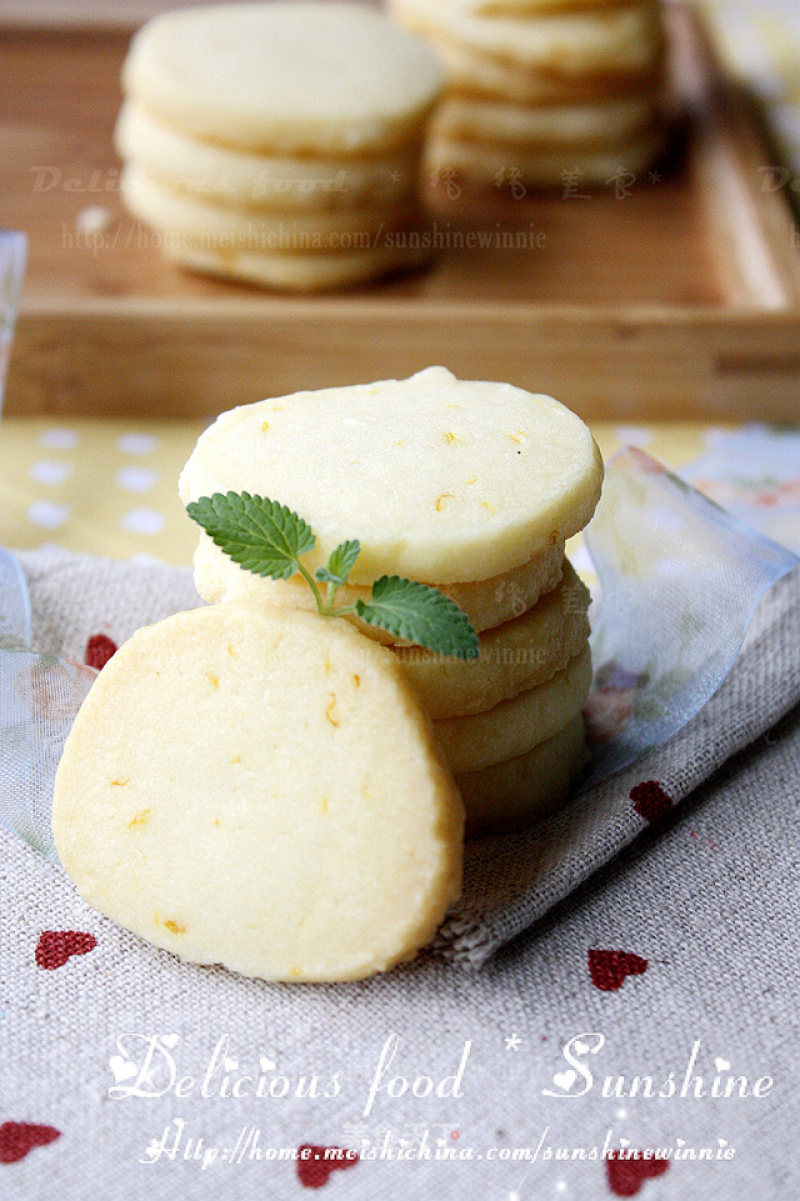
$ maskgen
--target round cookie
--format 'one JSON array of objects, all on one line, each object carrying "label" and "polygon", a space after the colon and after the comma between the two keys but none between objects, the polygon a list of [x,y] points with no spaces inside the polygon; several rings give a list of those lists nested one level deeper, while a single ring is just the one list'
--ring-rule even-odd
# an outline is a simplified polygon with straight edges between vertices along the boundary
[{"label": "round cookie", "polygon": [[467,836],[472,837],[509,832],[522,829],[557,809],[568,797],[571,789],[588,761],[583,718],[579,713],[564,729],[525,754],[480,770],[461,774],[456,779],[464,803],[467,816]]},{"label": "round cookie", "polygon": [[604,185],[615,176],[631,174],[635,176],[651,167],[664,150],[665,132],[659,125],[628,142],[615,147],[555,149],[525,151],[519,148],[443,137],[432,139],[428,151],[428,169],[435,177],[443,172],[454,172],[464,179],[481,186],[495,185],[498,179],[509,178],[512,171],[523,182],[539,187],[563,187],[572,179],[579,185]]},{"label": "round cookie", "polygon": [[380,154],[417,136],[443,85],[443,73],[433,50],[384,16],[360,4],[304,3],[249,3],[192,7],[166,13],[149,20],[134,36],[123,70],[123,89],[147,109],[186,134],[223,145],[256,152],[326,155]]},{"label": "round cookie", "polygon": [[422,266],[430,260],[430,251],[390,245],[374,249],[294,254],[220,250],[169,243],[163,246],[164,256],[183,268],[202,273],[285,291],[309,293],[339,289],[367,282],[400,270]]},{"label": "round cookie", "polygon": [[448,73],[450,94],[476,95],[523,105],[548,104],[579,104],[628,95],[651,94],[661,85],[663,43],[654,43],[652,56],[641,69],[611,72],[584,71],[578,75],[565,75],[554,70],[538,70],[520,67],[477,51],[437,34],[432,41]]},{"label": "round cookie", "polygon": [[455,776],[476,771],[524,754],[565,727],[582,708],[589,691],[592,674],[591,654],[588,643],[581,652],[571,660],[567,667],[545,683],[498,704],[486,711],[465,716],[442,719],[434,722],[436,737],[446,762]]},{"label": "round cookie", "polygon": [[[564,546],[559,542],[512,571],[485,580],[437,586],[466,613],[477,633],[498,626],[521,616],[536,605],[540,597],[554,589],[561,579],[564,562]],[[198,592],[209,604],[245,597],[254,602],[316,611],[315,599],[305,583],[298,575],[284,581],[259,576],[244,570],[220,550],[205,533],[201,531],[194,557],[194,581]],[[348,584],[339,589],[337,603],[347,608],[360,599],[369,600],[370,588]],[[399,641],[388,632],[367,624],[353,614],[347,618],[365,635],[385,644],[395,644]]]},{"label": "round cookie", "polygon": [[529,107],[463,97],[452,96],[446,98],[439,107],[432,126],[432,136],[482,142],[508,144],[524,151],[538,147],[561,149],[614,146],[631,140],[654,121],[656,106],[652,96],[625,97],[581,105],[554,105]]},{"label": "round cookie", "polygon": [[589,635],[588,617],[589,593],[569,563],[565,562],[562,582],[524,615],[480,635],[480,658],[473,660],[459,660],[439,655],[419,647],[394,647],[394,652],[404,666],[422,704],[429,716],[438,719],[480,713],[544,683],[565,669],[570,660],[581,652]]},{"label": "round cookie", "polygon": [[413,693],[390,654],[342,624],[287,610],[269,612],[240,603],[188,611],[139,631],[117,652],[92,687],[64,747],[55,785],[52,828],[61,862],[87,902],[141,937],[194,963],[220,963],[243,974],[278,980],[340,980],[360,978],[408,958],[430,938],[460,886],[464,810]]},{"label": "round cookie", "polygon": [[239,151],[188,137],[155,118],[137,103],[129,101],[122,105],[115,132],[115,143],[118,154],[183,191],[227,202],[235,206],[258,209],[315,210],[337,209],[343,206],[373,207],[384,204],[391,205],[408,198],[415,190],[418,172],[419,145],[415,143],[387,157],[359,159],[318,159],[266,156]]},{"label": "round cookie", "polygon": [[391,7],[400,22],[411,29],[435,40],[441,37],[519,68],[551,71],[560,76],[577,76],[585,73],[641,71],[650,66],[662,43],[663,37],[658,0],[637,0],[633,3],[572,12],[549,12],[534,16],[477,15],[465,12],[455,0],[437,0],[435,7],[424,0],[392,0]]},{"label": "round cookie", "polygon": [[244,406],[222,414],[201,436],[180,477],[179,488],[183,503],[228,490],[266,496],[296,511],[314,530],[317,546],[304,560],[311,569],[324,561],[343,540],[359,539],[362,550],[350,576],[353,583],[370,584],[383,573],[439,584],[486,579],[511,570],[584,528],[600,495],[603,471],[599,452],[584,422],[555,400],[502,383],[460,381],[444,368],[435,366],[407,379],[297,393]]},{"label": "round cookie", "polygon": [[184,248],[209,250],[215,253],[248,252],[296,255],[310,253],[379,249],[385,230],[409,221],[415,210],[407,201],[398,205],[363,209],[347,208],[309,212],[300,210],[293,214],[247,210],[192,196],[154,177],[138,166],[128,163],[123,169],[120,179],[121,194],[131,214],[165,234],[165,250],[177,252]]}]

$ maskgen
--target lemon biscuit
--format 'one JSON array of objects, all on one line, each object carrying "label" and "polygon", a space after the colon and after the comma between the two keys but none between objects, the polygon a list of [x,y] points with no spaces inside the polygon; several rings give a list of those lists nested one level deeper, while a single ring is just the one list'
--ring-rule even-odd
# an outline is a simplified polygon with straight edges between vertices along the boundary
[{"label": "lemon biscuit", "polygon": [[349,287],[398,271],[423,266],[430,258],[430,252],[406,246],[390,245],[364,249],[296,253],[223,250],[186,244],[186,238],[168,238],[162,248],[166,258],[184,268],[201,273],[291,292],[311,293]]},{"label": "lemon biscuit", "polygon": [[[558,543],[510,571],[485,580],[438,585],[466,614],[476,631],[480,632],[509,622],[530,610],[543,595],[555,588],[561,579],[564,562],[564,545]],[[222,552],[205,533],[201,533],[194,557],[194,580],[198,592],[209,604],[245,597],[254,602],[312,610],[316,609],[314,597],[303,580],[296,576],[284,581],[261,577],[244,570]],[[369,599],[370,587],[346,584],[338,591],[338,601],[344,608]],[[353,614],[347,617],[363,634],[387,644],[397,643],[397,639],[387,632],[363,622]]]},{"label": "lemon biscuit", "polygon": [[528,151],[538,147],[561,149],[616,146],[628,143],[651,124],[655,116],[655,100],[653,96],[631,96],[577,105],[552,105],[528,106],[454,96],[445,98],[438,110],[432,128],[432,136],[507,145]]},{"label": "lemon biscuit", "polygon": [[465,806],[468,837],[517,830],[552,812],[565,801],[588,760],[583,719],[578,713],[565,728],[523,755],[476,771],[461,774],[455,778]]},{"label": "lemon biscuit", "polygon": [[664,150],[665,130],[657,124],[628,142],[612,147],[578,147],[529,150],[520,147],[441,137],[432,139],[427,156],[428,168],[434,176],[445,171],[453,172],[471,182],[485,186],[509,177],[512,171],[523,182],[545,187],[567,186],[572,179],[576,184],[599,185],[612,183],[614,178],[633,177],[650,168]]},{"label": "lemon biscuit", "polygon": [[159,15],[147,22],[134,37],[123,69],[123,89],[152,113],[185,134],[249,151],[330,156],[382,153],[417,136],[443,84],[442,70],[432,49],[384,16],[362,5],[306,2],[222,4],[187,8]]},{"label": "lemon biscuit", "polygon": [[486,579],[511,570],[584,528],[599,498],[603,472],[599,451],[583,421],[555,400],[503,383],[459,380],[444,368],[435,366],[407,379],[297,393],[244,406],[222,414],[201,436],[179,479],[183,503],[228,490],[265,495],[297,511],[316,532],[316,547],[307,558],[310,567],[325,562],[332,550],[344,540],[359,539],[362,549],[351,575],[352,583],[369,584],[385,572],[437,584]]},{"label": "lemon biscuit", "polygon": [[437,740],[447,763],[454,775],[478,770],[522,755],[562,730],[582,709],[590,688],[592,671],[590,650],[588,645],[570,661],[566,668],[547,682],[500,703],[488,710],[466,716],[441,719],[434,722]]},{"label": "lemon biscuit", "polygon": [[123,103],[115,131],[116,149],[123,159],[137,164],[150,174],[192,194],[229,202],[243,208],[314,211],[353,206],[366,207],[393,203],[408,197],[415,189],[418,169],[419,147],[417,141],[384,157],[343,159],[258,155],[190,137],[160,121],[135,102]]},{"label": "lemon biscuit", "polygon": [[549,104],[579,104],[626,95],[651,94],[660,83],[663,49],[660,41],[654,43],[651,54],[641,68],[613,71],[585,71],[577,75],[566,75],[555,68],[539,70],[519,66],[499,58],[495,58],[437,34],[432,42],[448,73],[449,93],[482,96],[522,105]]},{"label": "lemon biscuit", "polygon": [[165,251],[176,253],[183,248],[195,248],[223,254],[253,252],[297,255],[311,252],[360,251],[382,249],[384,231],[409,222],[416,208],[407,201],[393,206],[375,206],[360,209],[348,207],[317,211],[298,210],[293,213],[248,210],[191,195],[154,176],[135,164],[129,162],[123,169],[120,179],[121,194],[130,212],[163,235]]},{"label": "lemon biscuit", "polygon": [[360,978],[406,959],[428,941],[460,887],[464,810],[413,693],[391,655],[341,623],[286,610],[265,611],[240,602],[182,613],[136,633],[115,655],[92,687],[66,743],[54,786],[53,829],[60,860],[87,902],[143,938],[192,962],[223,965],[249,975],[278,980],[340,980]]},{"label": "lemon biscuit", "polygon": [[435,40],[441,37],[522,68],[552,71],[562,76],[576,76],[588,72],[640,71],[650,66],[661,45],[663,36],[657,0],[637,0],[633,3],[571,12],[548,12],[535,15],[479,15],[466,12],[453,0],[439,0],[435,6],[422,0],[392,0],[391,8],[403,25]]},{"label": "lemon biscuit", "polygon": [[419,647],[394,647],[394,652],[403,664],[424,708],[432,718],[445,718],[482,712],[546,682],[565,668],[571,659],[582,651],[589,634],[588,611],[589,592],[566,561],[561,584],[524,615],[480,635],[480,658],[466,661],[438,655]]}]

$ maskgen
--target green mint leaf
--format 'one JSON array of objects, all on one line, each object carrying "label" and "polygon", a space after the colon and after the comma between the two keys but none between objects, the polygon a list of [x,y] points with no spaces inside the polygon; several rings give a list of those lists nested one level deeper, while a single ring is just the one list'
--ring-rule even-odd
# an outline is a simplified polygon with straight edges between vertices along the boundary
[{"label": "green mint leaf", "polygon": [[315,579],[339,586],[345,585],[361,549],[360,543],[357,539],[341,543],[331,552],[327,565],[318,567],[315,572]]},{"label": "green mint leaf", "polygon": [[286,580],[299,570],[298,558],[315,546],[315,536],[306,522],[287,507],[261,496],[229,491],[201,498],[186,505],[188,515],[202,527],[220,549],[241,567],[258,575]]},{"label": "green mint leaf", "polygon": [[358,600],[355,605],[355,611],[365,622],[383,629],[394,635],[438,653],[462,659],[476,659],[479,655],[479,645],[476,633],[466,614],[451,600],[436,589],[424,584],[394,576],[382,576],[373,585],[370,602]]}]

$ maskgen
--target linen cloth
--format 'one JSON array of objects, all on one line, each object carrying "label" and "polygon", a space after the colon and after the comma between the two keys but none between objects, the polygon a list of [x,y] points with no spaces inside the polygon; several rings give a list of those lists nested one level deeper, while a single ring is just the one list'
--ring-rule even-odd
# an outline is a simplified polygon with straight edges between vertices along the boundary
[{"label": "linen cloth", "polygon": [[[130,1199],[208,1201],[224,1187],[235,1197],[302,1197],[320,1180],[294,1160],[264,1158],[268,1150],[323,1146],[353,1147],[361,1158],[331,1172],[324,1197],[493,1200],[644,1195],[646,1199],[790,1198],[800,1185],[793,1121],[798,1115],[798,800],[800,796],[800,723],[797,709],[798,575],[786,576],[768,595],[734,674],[681,738],[632,771],[640,783],[652,772],[677,808],[652,789],[630,803],[630,819],[643,834],[630,849],[474,974],[432,956],[363,983],[321,986],[272,985],[188,964],[143,943],[81,903],[65,874],[5,830],[0,831],[0,1196],[9,1201]],[[73,654],[87,632],[107,620],[116,587],[130,601],[128,565],[106,565],[76,613],[65,574],[28,561],[36,637],[62,638],[58,648]],[[189,574],[152,567],[134,623],[192,602]],[[365,1113],[382,1054],[393,1034],[398,1044],[387,1076],[440,1083],[462,1071],[455,1096],[388,1095],[383,1086]],[[244,1077],[282,1078],[274,1096],[224,1095],[225,1085]],[[679,1095],[687,1073],[691,1090],[737,1079],[733,1097]],[[654,1150],[655,1160],[608,1161],[607,1149]],[[649,1076],[662,1097],[629,1096],[635,1075]],[[472,1152],[471,1160],[424,1158],[431,1152]],[[564,892],[563,882],[541,898],[541,912]],[[317,1075],[320,1096],[296,1096]],[[690,1160],[700,1149],[722,1158]],[[523,1149],[531,1159],[499,1159]],[[563,1055],[568,1042],[579,1073]],[[25,1155],[25,1137],[40,1140]]]},{"label": "linen cloth", "polygon": [[[470,851],[464,900],[444,926],[433,952],[379,979],[336,986],[275,986],[184,963],[120,929],[81,902],[64,873],[6,831],[0,831],[0,1196],[15,1201],[62,1195],[66,1201],[217,1196],[223,1173],[234,1196],[293,1197],[322,1186],[326,1197],[501,1198],[643,1196],[651,1198],[787,1197],[800,1182],[790,1119],[798,1117],[798,800],[800,796],[800,573],[793,571],[766,594],[734,670],[714,698],[672,741],[586,795],[510,854],[506,839],[477,845]],[[89,634],[110,628],[122,639],[138,625],[197,602],[188,570],[93,560],[44,551],[21,556],[31,592],[34,644],[78,658]],[[318,1162],[264,1157],[305,1147],[352,1147],[361,1157],[326,1174]],[[474,973],[458,971],[448,958],[475,965],[538,918],[545,919]],[[723,1096],[680,1096],[681,1081],[699,1077]],[[566,894],[633,839],[634,845],[565,901]],[[612,1150],[652,1150],[655,1160],[609,1160]],[[277,1082],[275,1095],[254,1096],[249,1079]],[[633,1076],[649,1076],[662,1097],[642,1096]],[[385,1069],[368,1112],[370,1088],[383,1056]],[[468,1160],[436,1159],[446,1151],[472,1154]],[[306,1095],[315,1075],[319,1096]]]}]

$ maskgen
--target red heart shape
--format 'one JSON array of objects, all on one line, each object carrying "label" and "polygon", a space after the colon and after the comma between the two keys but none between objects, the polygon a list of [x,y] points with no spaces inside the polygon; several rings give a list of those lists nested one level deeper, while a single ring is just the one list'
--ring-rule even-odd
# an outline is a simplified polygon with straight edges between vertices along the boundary
[{"label": "red heart shape", "polygon": [[46,1145],[60,1137],[60,1131],[52,1126],[6,1121],[0,1127],[0,1163],[7,1164],[22,1160],[34,1147]]},{"label": "red heart shape", "polygon": [[308,1188],[320,1188],[326,1184],[332,1172],[353,1167],[360,1160],[357,1152],[344,1148],[305,1144],[298,1147],[297,1173],[301,1184]]},{"label": "red heart shape", "polygon": [[636,785],[631,789],[629,794],[636,812],[648,822],[655,822],[671,810],[674,803],[672,799],[657,781],[649,780]]},{"label": "red heart shape", "polygon": [[618,1196],[627,1197],[636,1195],[646,1179],[663,1175],[669,1167],[669,1160],[661,1158],[645,1159],[618,1159],[619,1152],[610,1152],[606,1160],[607,1179],[612,1193]]},{"label": "red heart shape", "polygon": [[63,966],[74,955],[83,955],[94,949],[97,944],[96,938],[90,933],[74,931],[42,931],[35,952],[35,961],[38,966],[47,970],[53,970]]},{"label": "red heart shape", "polygon": [[88,666],[100,671],[118,649],[117,644],[105,634],[100,633],[91,636],[87,642],[84,657],[84,663]]},{"label": "red heart shape", "polygon": [[590,949],[588,953],[589,972],[593,984],[599,989],[605,991],[613,991],[620,988],[627,976],[641,974],[647,970],[648,961],[633,953],[617,951]]}]

